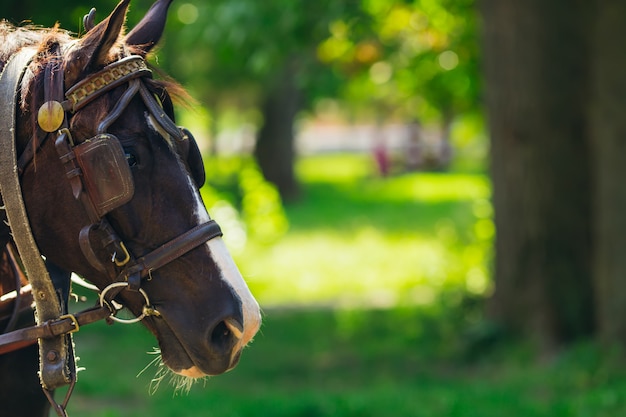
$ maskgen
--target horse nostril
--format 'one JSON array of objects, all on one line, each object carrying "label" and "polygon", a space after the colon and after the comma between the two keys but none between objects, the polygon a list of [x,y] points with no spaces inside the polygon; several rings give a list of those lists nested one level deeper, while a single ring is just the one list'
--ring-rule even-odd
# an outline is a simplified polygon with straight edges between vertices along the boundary
[{"label": "horse nostril", "polygon": [[240,322],[233,318],[227,318],[216,325],[210,333],[210,337],[209,337],[211,346],[215,349],[224,352],[228,352],[241,338],[243,334],[243,326]]},{"label": "horse nostril", "polygon": [[239,321],[231,317],[224,320],[224,322],[227,327],[232,333],[234,337],[238,340],[240,340],[243,336],[244,327],[243,326]]}]

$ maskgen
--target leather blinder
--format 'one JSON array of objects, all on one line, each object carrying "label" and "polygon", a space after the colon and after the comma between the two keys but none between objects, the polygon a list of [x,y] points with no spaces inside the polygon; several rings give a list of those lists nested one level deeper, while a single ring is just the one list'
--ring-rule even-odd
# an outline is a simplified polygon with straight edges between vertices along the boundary
[{"label": "leather blinder", "polygon": [[99,217],[103,217],[108,212],[130,201],[134,193],[134,184],[132,175],[120,143],[116,137],[110,134],[101,134],[80,144],[73,148],[76,160],[82,171],[82,178],[85,189]]}]

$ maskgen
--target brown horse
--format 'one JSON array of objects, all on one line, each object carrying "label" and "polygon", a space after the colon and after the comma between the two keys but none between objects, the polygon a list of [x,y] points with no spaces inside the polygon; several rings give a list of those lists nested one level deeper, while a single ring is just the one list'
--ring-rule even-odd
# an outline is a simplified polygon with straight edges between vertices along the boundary
[{"label": "brown horse", "polygon": [[[86,279],[134,313],[157,338],[164,364],[175,373],[190,378],[221,374],[237,365],[242,348],[250,341],[260,326],[260,310],[238,271],[201,200],[198,187],[204,182],[204,169],[195,143],[189,131],[175,126],[170,94],[183,91],[172,82],[155,79],[143,60],[160,39],[171,0],[157,0],[141,22],[126,35],[123,27],[129,0],[122,0],[111,14],[98,25],[86,24],[87,33],[78,39],[59,29],[19,28],[0,22],[0,70],[8,67],[13,57],[27,50],[33,51],[17,89],[16,146],[22,192],[32,233],[58,288],[66,286],[70,271]],[[37,349],[35,345],[0,356],[0,408],[9,415],[48,415],[41,390],[36,394]],[[5,249],[0,258],[0,281],[6,290],[14,290],[21,274],[13,268]],[[104,149],[118,159],[104,168],[87,157]],[[0,223],[0,248],[6,248],[12,238],[6,220]],[[109,167],[118,174],[113,191],[108,188]],[[38,120],[38,109],[51,109],[53,100],[57,116],[46,113]],[[18,327],[32,324],[32,310],[28,310],[28,323],[18,316]],[[24,403],[35,408],[24,410]],[[0,325],[7,326],[8,317]]]}]

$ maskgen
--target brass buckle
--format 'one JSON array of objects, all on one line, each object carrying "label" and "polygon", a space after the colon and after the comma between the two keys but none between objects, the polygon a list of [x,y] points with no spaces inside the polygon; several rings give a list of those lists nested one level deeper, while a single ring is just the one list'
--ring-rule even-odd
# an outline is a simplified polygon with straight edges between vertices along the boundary
[{"label": "brass buckle", "polygon": [[74,315],[67,313],[69,314],[61,315],[58,319],[59,321],[65,319],[71,319],[72,323],[73,324],[75,328],[67,332],[70,333],[74,333],[79,331],[80,330],[80,326],[78,321]]}]

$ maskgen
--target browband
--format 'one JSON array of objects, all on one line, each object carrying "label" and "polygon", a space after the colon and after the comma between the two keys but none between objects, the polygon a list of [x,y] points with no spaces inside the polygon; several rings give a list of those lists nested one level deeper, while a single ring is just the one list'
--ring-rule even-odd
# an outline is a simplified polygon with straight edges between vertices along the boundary
[{"label": "browband", "polygon": [[150,76],[152,73],[141,56],[132,55],[108,65],[102,70],[90,76],[76,84],[65,93],[67,99],[63,104],[64,109],[74,113],[83,107],[88,103],[103,93],[118,86],[127,82],[132,79],[144,76]]}]

